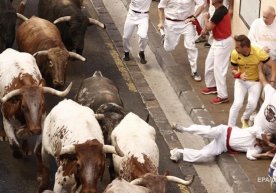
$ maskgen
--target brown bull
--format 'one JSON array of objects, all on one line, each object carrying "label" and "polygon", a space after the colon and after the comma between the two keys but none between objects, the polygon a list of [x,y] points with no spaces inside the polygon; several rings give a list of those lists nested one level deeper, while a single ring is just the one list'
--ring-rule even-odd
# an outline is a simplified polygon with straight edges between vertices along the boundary
[{"label": "brown bull", "polygon": [[73,52],[69,52],[65,47],[62,41],[58,28],[52,23],[44,19],[34,16],[29,19],[25,19],[26,21],[21,24],[17,30],[16,39],[18,46],[19,51],[31,53],[36,57],[37,63],[42,74],[43,78],[45,78],[48,84],[55,87],[59,86],[63,86],[65,82],[66,72],[66,68],[67,64],[71,58],[75,58],[80,60],[85,61],[85,58]]}]

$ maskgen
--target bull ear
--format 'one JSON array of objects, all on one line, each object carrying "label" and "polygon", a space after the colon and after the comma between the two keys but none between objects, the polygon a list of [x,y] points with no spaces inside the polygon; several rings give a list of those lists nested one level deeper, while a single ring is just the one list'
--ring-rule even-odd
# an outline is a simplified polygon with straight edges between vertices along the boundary
[{"label": "bull ear", "polygon": [[72,85],[72,81],[67,88],[63,91],[59,91],[55,89],[48,87],[44,87],[42,88],[44,93],[48,93],[61,97],[63,97],[67,95],[71,89]]},{"label": "bull ear", "polygon": [[97,20],[92,18],[87,18],[89,19],[89,23],[92,24],[98,25],[100,27],[104,29],[106,28],[105,24],[104,24],[101,22]]},{"label": "bull ear", "polygon": [[74,52],[69,52],[69,56],[72,58],[78,59],[79,60],[84,61],[87,59],[82,56]]},{"label": "bull ear", "polygon": [[16,13],[17,17],[18,18],[24,21],[27,21],[29,19],[23,15],[19,13]]},{"label": "bull ear", "polygon": [[62,17],[61,17],[57,19],[52,23],[56,24],[61,22],[70,21],[71,20],[71,16],[64,16]]},{"label": "bull ear", "polygon": [[72,160],[74,161],[71,161],[63,165],[64,171],[63,175],[65,176],[69,176],[73,174],[74,174],[74,173],[76,170],[77,164],[77,160]]}]

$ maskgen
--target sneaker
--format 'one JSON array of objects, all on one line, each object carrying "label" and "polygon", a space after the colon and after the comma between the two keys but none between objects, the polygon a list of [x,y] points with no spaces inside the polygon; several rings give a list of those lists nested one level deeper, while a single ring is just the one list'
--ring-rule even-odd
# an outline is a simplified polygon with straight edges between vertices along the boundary
[{"label": "sneaker", "polygon": [[195,71],[192,75],[193,79],[198,82],[200,82],[202,80],[200,75],[196,72]]},{"label": "sneaker", "polygon": [[209,48],[212,46],[207,42],[204,44],[204,47]]},{"label": "sneaker", "polygon": [[138,57],[139,55],[140,61],[140,63],[145,64],[147,63],[147,60],[145,58],[144,51],[140,51]]},{"label": "sneaker", "polygon": [[241,118],[242,128],[248,128],[249,127],[248,120]]},{"label": "sneaker", "polygon": [[172,124],[172,129],[178,132],[182,132],[180,133],[184,132],[182,128],[179,124],[173,123]]},{"label": "sneaker", "polygon": [[212,94],[216,94],[217,92],[217,88],[215,87],[206,87],[202,89],[201,92],[203,94],[207,95]]},{"label": "sneaker", "polygon": [[201,36],[195,40],[195,44],[196,43],[206,42],[206,40],[207,42],[206,37]]},{"label": "sneaker", "polygon": [[220,104],[229,102],[229,99],[228,98],[224,98],[216,97],[210,101],[212,102],[210,103],[215,104]]},{"label": "sneaker", "polygon": [[129,53],[130,52],[124,52],[124,55],[123,60],[125,61],[129,61],[130,60]]},{"label": "sneaker", "polygon": [[171,154],[170,158],[172,161],[177,162],[181,159],[182,155],[181,154],[178,150],[178,148],[173,148],[175,149],[170,150],[170,156]]}]

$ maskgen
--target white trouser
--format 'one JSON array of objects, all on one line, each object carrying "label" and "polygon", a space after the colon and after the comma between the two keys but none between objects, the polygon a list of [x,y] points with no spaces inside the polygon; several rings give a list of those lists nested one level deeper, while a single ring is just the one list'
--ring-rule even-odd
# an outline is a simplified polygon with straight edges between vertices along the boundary
[{"label": "white trouser", "polygon": [[227,127],[224,125],[220,125],[215,127],[200,125],[191,125],[191,126],[187,128],[183,128],[183,130],[190,133],[199,135],[204,137],[207,138],[213,139],[208,145],[204,146],[201,150],[197,150],[188,148],[184,148],[183,150],[178,151],[183,153],[183,160],[189,162],[206,162],[212,160],[215,156],[227,151],[226,142]]},{"label": "white trouser", "polygon": [[232,48],[233,48],[233,41],[232,37],[231,37],[226,38],[226,39],[218,41],[214,39],[211,47],[208,53],[205,63],[205,81],[206,87],[217,87],[217,92],[218,97],[223,98],[227,98],[228,96],[226,80],[227,71],[228,71],[229,60]]},{"label": "white trouser", "polygon": [[184,46],[187,50],[188,58],[191,68],[191,72],[197,72],[197,66],[198,50],[195,45],[196,33],[195,27],[192,23],[188,23],[186,25],[183,20],[183,22],[176,22],[168,20],[165,20],[164,30],[165,34],[164,41],[164,48],[166,51],[170,51],[174,50],[177,45],[178,45],[180,38],[181,35],[184,35]]},{"label": "white trouser", "polygon": [[229,116],[228,125],[231,126],[236,126],[236,121],[240,110],[243,104],[245,96],[248,92],[248,101],[244,112],[242,116],[243,119],[249,119],[250,115],[254,112],[257,106],[259,98],[261,93],[262,87],[260,82],[256,81],[244,81],[240,79],[236,79],[235,81],[234,88],[234,101],[230,109]]},{"label": "white trouser", "polygon": [[148,25],[149,18],[148,13],[135,13],[131,10],[129,10],[124,26],[123,39],[123,46],[124,52],[129,52],[131,48],[130,43],[130,39],[136,27],[138,28],[137,31],[137,33],[139,37],[139,43],[138,41],[139,47],[139,51],[144,51],[147,45],[148,41],[148,34],[147,36],[148,30]]}]

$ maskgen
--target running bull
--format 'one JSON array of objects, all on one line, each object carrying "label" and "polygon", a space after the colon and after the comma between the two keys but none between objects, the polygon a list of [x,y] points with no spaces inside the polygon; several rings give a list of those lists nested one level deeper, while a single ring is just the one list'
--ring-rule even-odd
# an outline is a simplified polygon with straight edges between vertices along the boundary
[{"label": "running bull", "polygon": [[[102,75],[101,71],[96,71],[93,76],[85,79],[82,82],[76,97],[76,101],[81,104],[89,107],[97,113],[104,115],[104,118],[100,119],[99,122],[101,126],[103,132],[105,144],[111,145],[111,133],[116,126],[118,125],[125,115],[123,107],[123,103],[119,94],[119,91],[117,87],[114,82],[107,78]],[[108,154],[107,156],[109,160],[109,168],[110,178],[113,180],[115,177],[113,163],[111,154]]]},{"label": "running bull", "polygon": [[41,134],[43,121],[46,115],[44,93],[48,93],[62,97],[68,94],[71,88],[71,83],[66,90],[62,92],[48,87],[46,87],[36,63],[35,58],[28,53],[19,52],[10,48],[9,48],[0,54],[0,94],[1,110],[3,117],[3,123],[6,136],[1,137],[7,137],[12,148],[14,157],[18,158],[22,157],[22,152],[29,155],[28,139],[32,136]]},{"label": "running bull", "polygon": [[25,22],[24,22],[18,27],[16,35],[16,39],[19,51],[26,52],[33,54],[36,58],[37,64],[42,74],[48,85],[56,87],[60,87],[65,84],[66,76],[66,70],[67,64],[70,59],[74,58],[85,62],[85,58],[80,55],[73,52],[69,52],[65,47],[62,41],[60,33],[57,27],[52,23],[47,20],[34,16],[29,19],[25,18]]},{"label": "running bull", "polygon": [[96,120],[97,116],[90,108],[81,105],[71,100],[65,99],[55,106],[47,116],[44,124],[42,138],[42,174],[42,183],[40,184],[39,193],[48,188],[49,164],[47,157],[51,156],[55,158],[58,165],[58,169],[55,175],[54,193],[69,192],[76,192],[87,193],[97,193],[97,180],[102,177],[105,165],[105,153],[112,153],[123,157],[123,155],[116,145],[104,145],[104,141],[102,132],[100,126]]},{"label": "running bull", "polygon": [[87,28],[94,23],[102,28],[105,28],[105,25],[97,20],[88,17],[82,12],[79,1],[75,0],[39,0],[38,9],[38,13],[39,17],[46,19],[56,24],[59,29],[64,43],[67,49],[71,51],[75,50],[78,54],[82,54],[84,47],[84,39]]}]

